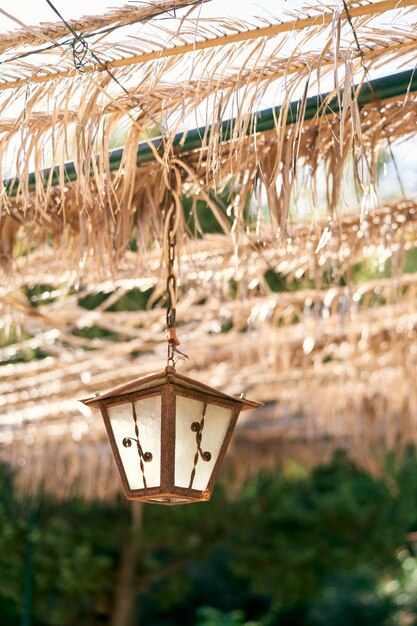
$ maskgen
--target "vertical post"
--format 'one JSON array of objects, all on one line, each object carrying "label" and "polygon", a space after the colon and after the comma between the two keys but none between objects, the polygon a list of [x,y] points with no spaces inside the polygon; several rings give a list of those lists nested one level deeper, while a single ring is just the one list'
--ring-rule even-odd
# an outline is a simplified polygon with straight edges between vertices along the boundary
[{"label": "vertical post", "polygon": [[33,556],[34,552],[33,537],[33,532],[36,522],[36,506],[34,502],[30,502],[28,508],[28,533],[25,552],[25,554],[23,588],[23,609],[21,621],[21,626],[31,626],[32,616],[33,581],[34,577],[33,566]]},{"label": "vertical post", "polygon": [[131,524],[129,532],[123,536],[120,551],[118,573],[114,596],[114,600],[111,621],[111,626],[139,626],[139,616],[136,607],[137,592],[136,591],[136,574],[138,562],[139,550],[139,536],[142,525],[143,517],[143,504],[140,502],[131,502]]}]

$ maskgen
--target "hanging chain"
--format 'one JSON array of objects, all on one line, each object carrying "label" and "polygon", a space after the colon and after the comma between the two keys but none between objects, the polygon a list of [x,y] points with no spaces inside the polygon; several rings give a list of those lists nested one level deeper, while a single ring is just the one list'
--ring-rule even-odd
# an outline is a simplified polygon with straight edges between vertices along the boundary
[{"label": "hanging chain", "polygon": [[175,170],[171,168],[171,173],[169,179],[169,187],[167,195],[167,200],[168,210],[165,215],[164,234],[165,254],[167,273],[167,280],[166,287],[168,303],[166,318],[167,328],[167,340],[168,344],[167,355],[167,366],[175,367],[176,359],[182,359],[188,360],[188,356],[180,351],[177,346],[181,345],[176,333],[176,311],[177,289],[177,279],[175,271],[176,255],[177,231],[178,224],[177,215],[177,209],[178,199],[173,188],[173,183],[175,179]]},{"label": "hanging chain", "polygon": [[168,196],[171,202],[168,211],[167,219],[168,227],[166,231],[167,235],[167,281],[166,285],[168,301],[168,305],[166,317],[168,350],[167,351],[167,365],[175,366],[175,351],[180,342],[179,341],[176,334],[176,305],[177,283],[175,271],[176,249],[176,204],[175,200],[172,196],[172,191],[170,188]]},{"label": "hanging chain", "polygon": [[70,45],[72,49],[74,67],[81,73],[87,72],[89,64],[91,60],[91,51],[89,48],[88,42],[81,36],[78,36],[71,41]]}]

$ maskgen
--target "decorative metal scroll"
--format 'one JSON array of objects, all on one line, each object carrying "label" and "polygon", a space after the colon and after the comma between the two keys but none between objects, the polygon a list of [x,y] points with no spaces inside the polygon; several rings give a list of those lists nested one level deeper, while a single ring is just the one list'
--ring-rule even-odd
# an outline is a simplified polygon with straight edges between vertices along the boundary
[{"label": "decorative metal scroll", "polygon": [[202,417],[199,423],[196,421],[191,424],[191,430],[196,433],[196,443],[197,449],[194,458],[194,463],[190,478],[189,487],[191,490],[195,476],[197,464],[200,456],[204,462],[209,462],[212,457],[211,453],[207,451],[203,451],[201,446],[202,436],[202,432],[204,427],[206,410],[207,410],[207,403],[205,403],[203,409]]},{"label": "decorative metal scroll", "polygon": [[130,437],[125,437],[122,442],[124,447],[128,448],[132,446],[132,441],[136,442],[137,449],[139,457],[140,464],[140,468],[142,473],[144,486],[145,490],[147,488],[147,484],[145,474],[144,462],[151,462],[153,458],[152,453],[148,452],[143,452],[139,437],[139,430],[136,410],[134,402],[132,402],[132,411],[134,420],[135,428],[135,432],[136,438]]}]

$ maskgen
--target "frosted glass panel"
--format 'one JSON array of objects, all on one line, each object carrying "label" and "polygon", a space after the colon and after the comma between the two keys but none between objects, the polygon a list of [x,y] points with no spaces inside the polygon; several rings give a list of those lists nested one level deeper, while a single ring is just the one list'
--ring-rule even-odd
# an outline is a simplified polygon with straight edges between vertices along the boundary
[{"label": "frosted glass panel", "polygon": [[[200,424],[203,414],[204,403],[199,401],[181,396],[176,396],[176,408],[175,485],[179,487],[191,488],[199,490],[206,489],[217,459],[232,416],[232,409],[207,404],[203,427],[201,431],[201,452],[208,452],[211,456],[209,462],[202,459],[197,447],[197,432],[192,430],[192,424],[196,422]],[[195,456],[198,451],[198,458],[195,466]],[[193,477],[193,468],[195,472]]]},{"label": "frosted glass panel", "polygon": [[[116,443],[125,471],[129,485],[131,489],[141,489],[145,487],[156,487],[160,485],[160,449],[161,427],[161,395],[154,396],[135,401],[135,406],[137,418],[137,424],[139,431],[139,439],[143,453],[151,453],[153,459],[149,462],[143,462],[144,476],[140,466],[140,458],[136,442],[135,425],[134,417],[131,403],[109,407],[108,412]],[[131,447],[125,447],[122,442],[126,438],[132,438]]]}]

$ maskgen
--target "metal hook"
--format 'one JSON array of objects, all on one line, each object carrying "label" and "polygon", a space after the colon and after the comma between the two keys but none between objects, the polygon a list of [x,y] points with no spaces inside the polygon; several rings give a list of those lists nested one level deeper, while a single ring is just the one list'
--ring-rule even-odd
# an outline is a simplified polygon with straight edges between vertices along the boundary
[{"label": "metal hook", "polygon": [[189,361],[189,356],[177,349],[179,348],[175,347],[173,351],[173,353],[179,355],[175,357],[174,356],[173,361],[174,365],[179,360]]}]

